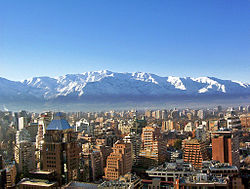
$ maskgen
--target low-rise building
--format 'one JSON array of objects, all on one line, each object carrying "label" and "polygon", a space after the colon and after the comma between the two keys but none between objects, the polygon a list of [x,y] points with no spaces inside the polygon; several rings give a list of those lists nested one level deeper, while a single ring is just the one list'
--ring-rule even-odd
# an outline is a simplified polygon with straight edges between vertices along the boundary
[{"label": "low-rise building", "polygon": [[57,189],[58,187],[57,182],[51,182],[46,180],[34,179],[25,179],[21,180],[17,185],[17,188],[20,189]]},{"label": "low-rise building", "polygon": [[120,177],[119,179],[112,181],[105,181],[99,185],[98,184],[98,188],[103,189],[138,189],[142,188],[142,186],[141,179],[137,176],[130,173],[129,173],[125,175]]},{"label": "low-rise building", "polygon": [[192,164],[188,163],[186,163],[182,160],[178,160],[174,163],[167,163],[163,165],[156,167],[153,168],[146,171],[149,177],[154,178],[159,178],[163,181],[168,181],[173,182],[177,179],[181,177],[184,177],[192,175],[194,170],[193,169]]}]

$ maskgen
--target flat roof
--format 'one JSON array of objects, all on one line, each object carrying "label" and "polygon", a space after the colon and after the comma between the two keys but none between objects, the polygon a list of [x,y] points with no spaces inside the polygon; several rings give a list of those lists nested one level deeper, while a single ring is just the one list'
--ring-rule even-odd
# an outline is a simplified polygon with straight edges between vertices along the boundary
[{"label": "flat roof", "polygon": [[41,186],[46,186],[48,187],[56,185],[56,182],[50,182],[46,180],[41,180],[35,179],[33,180],[27,180],[20,183],[22,185],[26,185]]},{"label": "flat roof", "polygon": [[48,174],[46,175],[54,173],[54,171],[46,171],[38,170],[40,171],[35,171],[31,173],[34,174]]},{"label": "flat roof", "polygon": [[96,184],[91,183],[79,182],[73,181],[71,182],[64,187],[73,187],[71,188],[75,187],[78,188],[76,187],[81,187],[91,189],[97,189],[98,187],[98,185]]}]

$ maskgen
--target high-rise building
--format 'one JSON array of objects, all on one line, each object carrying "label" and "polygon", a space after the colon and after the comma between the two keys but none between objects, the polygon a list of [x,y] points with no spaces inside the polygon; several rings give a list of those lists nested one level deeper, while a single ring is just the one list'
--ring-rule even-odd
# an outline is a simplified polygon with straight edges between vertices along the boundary
[{"label": "high-rise building", "polygon": [[140,152],[139,157],[140,155],[140,164],[141,164],[146,167],[152,165],[156,165],[161,163],[165,161],[166,157],[166,146],[163,140],[162,133],[161,135],[160,129],[158,126],[154,125],[155,126],[147,126],[143,128],[143,133],[142,131],[141,139],[142,143]]},{"label": "high-rise building", "polygon": [[108,180],[114,180],[118,179],[121,175],[125,175],[126,173],[131,172],[132,167],[132,163],[131,144],[129,143],[125,143],[122,141],[118,141],[114,144],[113,151],[108,157],[107,160],[107,165],[105,168],[105,174],[104,178]]},{"label": "high-rise building", "polygon": [[223,111],[222,110],[222,106],[218,105],[220,106],[217,106],[218,113],[219,112]]},{"label": "high-rise building", "polygon": [[161,127],[162,132],[166,132],[172,130],[174,130],[174,121],[172,120],[168,120],[166,121],[162,121],[162,129]]},{"label": "high-rise building", "polygon": [[56,171],[57,181],[61,184],[73,180],[77,179],[77,175],[79,166],[79,155],[81,148],[77,141],[77,136],[73,129],[69,124],[64,118],[64,116],[60,113],[56,113],[51,123],[47,126],[46,131],[44,137],[44,143],[42,144],[41,161],[42,165],[41,166],[42,170],[47,171]]},{"label": "high-rise building", "polygon": [[84,118],[80,119],[80,120],[76,122],[75,131],[78,132],[83,132],[83,130],[86,134],[90,134],[90,129],[89,125],[90,125],[88,121],[85,119]]},{"label": "high-rise building", "polygon": [[27,131],[28,130],[24,128],[16,132],[16,139],[15,154],[15,160],[17,164],[18,168],[18,171],[21,173],[28,174],[28,172],[34,170],[36,166],[35,165],[35,146],[32,141],[31,143],[31,138],[29,132]]},{"label": "high-rise building", "polygon": [[233,116],[229,114],[226,116],[227,126],[227,128],[230,129],[240,129],[241,127],[241,121],[239,117],[237,116]]},{"label": "high-rise building", "polygon": [[249,104],[246,108],[246,110],[249,114],[250,112],[250,106]]},{"label": "high-rise building", "polygon": [[132,126],[130,130],[130,133],[133,133],[137,135],[137,134],[141,134],[142,132],[142,128],[147,125],[147,123],[144,117],[141,119],[140,120],[138,119],[137,118],[135,115],[132,123]]},{"label": "high-rise building", "polygon": [[196,128],[195,133],[195,138],[199,140],[200,141],[206,142],[207,138],[208,138],[207,134],[208,134],[205,126],[204,125],[200,125]]},{"label": "high-rise building", "polygon": [[19,117],[18,120],[18,130],[20,130],[24,128],[26,126],[27,126],[28,121],[27,123],[27,117]]},{"label": "high-rise building", "polygon": [[94,150],[91,148],[81,153],[81,163],[80,176],[80,180],[86,182],[95,181],[101,178],[103,174],[103,159],[100,151]]},{"label": "high-rise building", "polygon": [[161,115],[161,119],[163,120],[167,118],[167,111],[166,110],[162,110]]},{"label": "high-rise building", "polygon": [[162,116],[160,115],[162,115],[161,112],[162,114],[161,110],[157,110],[155,114],[155,118],[157,119],[161,119]]},{"label": "high-rise building", "polygon": [[173,119],[175,119],[179,118],[179,111],[175,109],[172,111],[171,110],[170,117]]},{"label": "high-rise building", "polygon": [[205,143],[200,141],[196,139],[189,139],[183,141],[183,152],[184,150],[183,156],[184,162],[192,163],[193,167],[197,169],[201,169],[202,167],[202,162],[208,160],[208,157],[206,145]]},{"label": "high-rise building", "polygon": [[6,184],[7,188],[15,188],[15,187],[17,172],[15,163],[13,163],[6,166]]},{"label": "high-rise building", "polygon": [[241,124],[243,129],[249,129],[250,127],[250,114],[248,113],[249,114],[244,114],[240,116],[240,118]]},{"label": "high-rise building", "polygon": [[35,147],[33,143],[29,141],[21,141],[15,148],[15,160],[18,166],[18,171],[21,173],[28,174],[28,172],[34,170],[35,168]]},{"label": "high-rise building", "polygon": [[139,159],[140,148],[141,146],[141,140],[140,135],[132,134],[130,134],[126,136],[123,139],[123,141],[126,143],[130,143],[132,148],[132,154],[133,164],[137,164]]},{"label": "high-rise building", "polygon": [[184,130],[186,132],[192,132],[195,128],[193,122],[189,122],[185,125]]},{"label": "high-rise building", "polygon": [[205,117],[205,111],[203,110],[198,110],[197,115],[199,118],[199,119],[203,120]]},{"label": "high-rise building", "polygon": [[145,112],[145,116],[148,118],[150,118],[152,115],[152,111],[150,110],[146,110]]},{"label": "high-rise building", "polygon": [[228,163],[231,165],[237,166],[239,169],[240,165],[239,145],[239,136],[237,132],[229,131],[216,131],[212,133],[212,159],[215,160],[219,161],[222,163]]}]

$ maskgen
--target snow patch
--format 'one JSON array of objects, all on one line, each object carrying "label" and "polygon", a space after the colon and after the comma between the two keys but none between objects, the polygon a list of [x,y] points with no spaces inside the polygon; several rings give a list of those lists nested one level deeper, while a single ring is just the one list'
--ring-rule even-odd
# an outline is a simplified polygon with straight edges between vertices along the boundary
[{"label": "snow patch", "polygon": [[186,88],[179,77],[169,76],[167,80],[169,82],[173,85],[175,86],[175,88],[183,90],[186,90]]}]

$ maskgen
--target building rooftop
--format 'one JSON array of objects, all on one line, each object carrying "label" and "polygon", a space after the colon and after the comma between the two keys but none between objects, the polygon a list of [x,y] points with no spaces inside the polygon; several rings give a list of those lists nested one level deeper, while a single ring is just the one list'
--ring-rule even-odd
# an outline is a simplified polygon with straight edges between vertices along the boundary
[{"label": "building rooftop", "polygon": [[99,188],[106,187],[110,187],[114,188],[119,187],[125,187],[127,188],[132,185],[131,184],[139,182],[140,178],[137,176],[130,173],[125,174],[127,175],[121,176],[120,177],[120,178],[116,180],[105,181],[99,185]]},{"label": "building rooftop", "polygon": [[39,170],[31,173],[34,174],[43,174],[48,175],[54,173],[54,171],[47,171]]},{"label": "building rooftop", "polygon": [[24,180],[19,183],[19,184],[33,186],[44,186],[48,187],[52,186],[56,186],[56,182],[50,182],[46,180],[34,179],[31,180],[27,179],[28,180]]},{"label": "building rooftop", "polygon": [[165,172],[170,171],[168,172],[177,171],[193,171],[192,169],[192,165],[189,163],[187,163],[179,161],[178,163],[166,163],[163,165],[159,165],[161,166],[154,167],[146,171],[147,173],[154,172]]},{"label": "building rooftop", "polygon": [[89,183],[82,182],[78,182],[72,181],[74,182],[71,182],[62,188],[76,188],[91,189],[95,189],[99,188],[96,186],[98,186],[97,184]]},{"label": "building rooftop", "polygon": [[71,129],[71,128],[67,120],[64,119],[62,113],[58,112],[59,113],[56,113],[54,118],[51,122],[46,129],[47,130],[64,130]]}]

